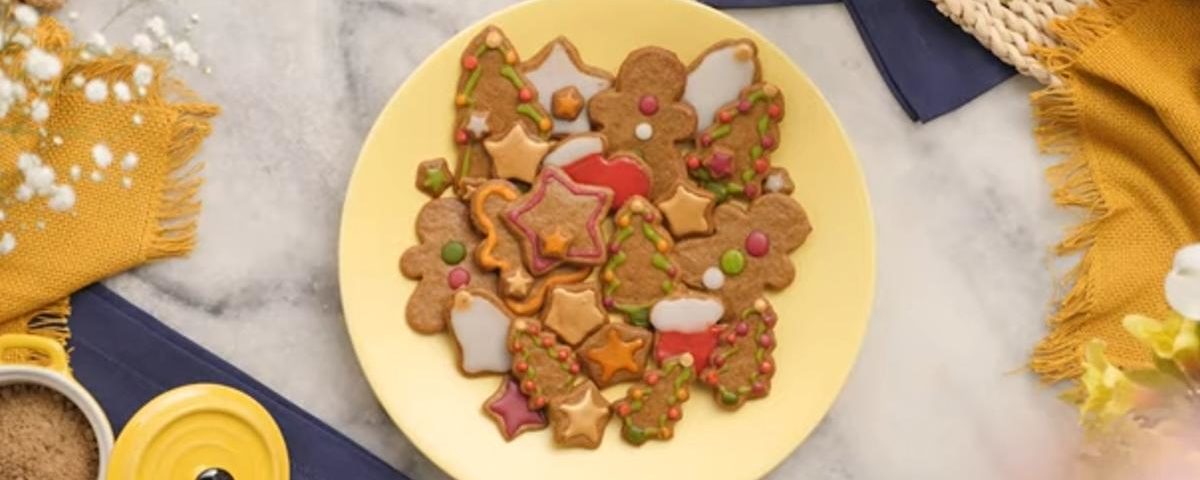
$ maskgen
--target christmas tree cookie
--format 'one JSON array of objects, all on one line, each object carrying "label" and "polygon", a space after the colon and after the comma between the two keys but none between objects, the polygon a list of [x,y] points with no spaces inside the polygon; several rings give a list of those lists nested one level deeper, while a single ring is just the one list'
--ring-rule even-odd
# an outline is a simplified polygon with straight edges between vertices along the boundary
[{"label": "christmas tree cookie", "polygon": [[675,244],[670,234],[662,225],[662,214],[643,197],[633,197],[614,215],[614,228],[609,240],[609,258],[601,272],[601,279],[604,290],[604,304],[609,310],[623,314],[633,325],[648,326],[650,308],[660,299],[674,292],[678,287],[679,270],[672,257]]},{"label": "christmas tree cookie", "polygon": [[777,320],[776,313],[765,299],[760,298],[754,302],[753,307],[743,312],[738,320],[725,326],[720,336],[719,344],[711,355],[708,368],[701,372],[700,379],[713,389],[715,399],[722,408],[738,409],[748,400],[767,396],[770,390],[771,380],[776,368],[772,353],[775,347],[774,327]]},{"label": "christmas tree cookie", "polygon": [[[530,82],[518,70],[520,60],[514,47],[496,26],[488,26],[470,42],[461,57],[461,72],[454,101],[456,112],[454,128],[454,140],[457,146],[458,158],[455,174],[459,186],[471,187],[493,175],[492,157],[484,144],[489,138],[498,142],[509,136],[519,135],[508,139],[512,145],[520,145],[529,137],[536,139],[547,137],[553,125],[552,119],[537,101],[537,93]],[[503,147],[509,143],[492,143]],[[521,129],[514,134],[515,127]]]},{"label": "christmas tree cookie", "polygon": [[661,369],[648,369],[644,375],[642,381],[629,388],[625,397],[612,406],[622,425],[622,435],[624,439],[635,446],[639,446],[652,439],[667,440],[673,437],[675,424],[682,418],[682,406],[690,397],[690,385],[695,375],[693,369],[693,358],[689,353],[666,360]]},{"label": "christmas tree cookie", "polygon": [[529,396],[529,407],[533,409],[542,409],[552,400],[569,393],[582,379],[580,365],[570,347],[559,343],[553,332],[545,330],[539,322],[527,319],[518,319],[513,322],[509,335],[508,349],[512,356],[512,373],[519,380],[521,392]]},{"label": "christmas tree cookie", "polygon": [[763,182],[771,168],[770,155],[778,147],[781,138],[779,125],[784,115],[783,95],[775,85],[767,83],[758,83],[745,89],[736,101],[721,108],[716,115],[716,122],[698,136],[696,152],[689,154],[686,161],[691,176],[716,195],[719,201],[734,198],[754,199],[763,193]]}]

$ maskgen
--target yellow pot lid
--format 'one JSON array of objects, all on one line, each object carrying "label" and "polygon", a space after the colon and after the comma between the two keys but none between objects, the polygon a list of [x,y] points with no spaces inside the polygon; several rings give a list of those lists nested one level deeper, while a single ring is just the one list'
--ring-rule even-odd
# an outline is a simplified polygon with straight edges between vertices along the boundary
[{"label": "yellow pot lid", "polygon": [[165,479],[177,480],[287,480],[289,476],[289,461],[286,446],[279,428],[267,411],[252,398],[235,389],[215,384],[194,384],[177,388],[160,395],[141,408],[126,425],[114,446],[107,478],[113,480]]}]

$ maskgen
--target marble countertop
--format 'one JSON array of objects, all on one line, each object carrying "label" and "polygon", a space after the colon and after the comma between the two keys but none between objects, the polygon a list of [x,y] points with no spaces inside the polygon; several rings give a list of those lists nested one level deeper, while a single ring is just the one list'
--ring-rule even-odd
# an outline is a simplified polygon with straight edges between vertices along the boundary
[{"label": "marble countertop", "polygon": [[[913,125],[891,97],[842,5],[827,5],[730,12],[784,49],[816,82],[845,126],[864,168],[877,221],[879,270],[876,303],[860,358],[839,400],[815,432],[772,475],[778,478],[861,479],[1062,478],[1078,450],[1073,411],[1021,369],[1034,342],[1042,335],[1055,281],[1049,248],[1074,218],[1053,207],[1042,171],[1053,160],[1036,154],[1028,95],[1037,85],[1025,79],[1012,79],[960,110],[926,125]],[[421,479],[444,476],[407,441],[381,410],[358,367],[342,319],[337,285],[336,248],[343,194],[360,146],[377,113],[414,67],[451,35],[513,0],[446,2],[439,0],[72,0],[69,8],[81,12],[80,32],[89,31],[131,1],[137,4],[106,31],[110,38],[127,38],[134,26],[156,13],[179,25],[195,12],[203,19],[192,41],[214,68],[213,74],[185,73],[196,90],[225,108],[201,154],[207,164],[199,247],[189,259],[148,266],[106,281],[110,287],[334,426],[404,472]]]}]

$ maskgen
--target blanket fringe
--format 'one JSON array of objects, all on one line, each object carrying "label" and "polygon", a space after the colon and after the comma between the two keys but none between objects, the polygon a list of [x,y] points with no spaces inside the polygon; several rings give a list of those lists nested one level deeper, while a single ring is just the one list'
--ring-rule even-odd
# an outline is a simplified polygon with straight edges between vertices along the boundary
[{"label": "blanket fringe", "polygon": [[1095,6],[1081,6],[1072,17],[1053,22],[1050,27],[1060,41],[1058,46],[1033,48],[1033,54],[1062,82],[1031,94],[1031,98],[1037,123],[1034,136],[1042,153],[1067,156],[1063,162],[1048,169],[1047,178],[1054,187],[1053,197],[1057,205],[1084,208],[1088,217],[1069,232],[1055,248],[1055,254],[1063,256],[1084,252],[1076,266],[1061,279],[1060,287],[1067,292],[1057,300],[1057,310],[1048,320],[1051,331],[1035,348],[1029,367],[1045,382],[1052,383],[1078,376],[1082,371],[1080,349],[1085,340],[1076,334],[1090,321],[1093,304],[1090,272],[1093,260],[1088,249],[1096,242],[1096,233],[1111,212],[1097,183],[1087,154],[1081,143],[1081,111],[1073,90],[1074,80],[1071,69],[1079,55],[1091,45],[1105,37],[1146,0],[1098,0]]}]

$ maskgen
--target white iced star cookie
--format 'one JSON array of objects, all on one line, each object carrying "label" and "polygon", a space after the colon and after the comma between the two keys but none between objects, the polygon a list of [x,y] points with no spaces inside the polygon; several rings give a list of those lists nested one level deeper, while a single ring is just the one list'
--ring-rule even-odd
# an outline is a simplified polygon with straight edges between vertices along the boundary
[{"label": "white iced star cookie", "polygon": [[586,104],[595,93],[610,87],[613,81],[613,76],[604,70],[584,64],[574,45],[564,37],[559,37],[546,45],[532,58],[522,64],[521,70],[536,88],[538,100],[546,111],[551,113],[554,124],[551,133],[555,136],[586,132],[592,129],[586,110]]}]

